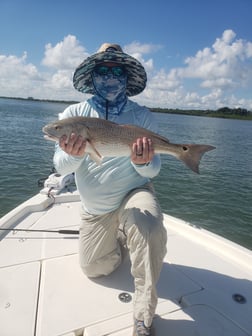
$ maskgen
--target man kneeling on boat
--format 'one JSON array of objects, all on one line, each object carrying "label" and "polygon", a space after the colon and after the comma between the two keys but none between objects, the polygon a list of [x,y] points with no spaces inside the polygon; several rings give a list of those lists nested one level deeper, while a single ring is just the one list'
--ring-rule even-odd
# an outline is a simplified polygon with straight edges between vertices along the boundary
[{"label": "man kneeling on boat", "polygon": [[[151,140],[145,137],[136,139],[132,146],[130,157],[108,157],[102,160],[101,165],[97,165],[85,152],[86,142],[82,137],[72,133],[70,137],[63,136],[57,145],[54,157],[54,163],[58,173],[65,174],[75,172],[76,183],[82,202],[82,208],[79,244],[80,262],[83,272],[89,277],[97,277],[110,274],[120,265],[122,259],[121,244],[122,238],[128,247],[131,263],[131,272],[134,278],[135,289],[134,298],[134,336],[154,335],[152,323],[157,303],[156,284],[158,280],[166,251],[166,233],[163,223],[162,213],[150,180],[160,172],[161,163],[159,155],[154,153]],[[132,101],[127,97],[136,95],[144,90],[147,81],[145,69],[138,60],[123,52],[119,45],[105,43],[100,48],[98,52],[85,59],[76,69],[73,79],[74,87],[80,92],[92,94],[92,97],[83,102],[69,106],[64,112],[59,115],[60,119],[77,116],[93,117],[105,119],[121,124],[133,124],[157,132],[157,127],[153,116],[148,109]]]}]

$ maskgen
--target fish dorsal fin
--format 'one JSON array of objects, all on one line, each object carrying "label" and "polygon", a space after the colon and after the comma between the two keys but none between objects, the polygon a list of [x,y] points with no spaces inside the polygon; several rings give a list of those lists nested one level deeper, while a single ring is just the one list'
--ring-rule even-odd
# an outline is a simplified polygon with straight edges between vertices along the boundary
[{"label": "fish dorsal fin", "polygon": [[102,123],[114,125],[118,125],[118,123],[108,120],[96,117],[77,116],[76,116],[74,117],[69,117],[74,121],[80,123],[81,123],[87,126],[98,123]]}]

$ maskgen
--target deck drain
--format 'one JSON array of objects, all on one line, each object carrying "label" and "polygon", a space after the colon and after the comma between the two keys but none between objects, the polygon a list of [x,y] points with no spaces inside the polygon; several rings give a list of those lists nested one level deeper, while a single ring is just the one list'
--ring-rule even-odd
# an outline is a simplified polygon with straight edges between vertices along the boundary
[{"label": "deck drain", "polygon": [[235,302],[242,304],[246,303],[246,298],[241,294],[235,293],[237,294],[233,294],[232,297]]},{"label": "deck drain", "polygon": [[132,299],[132,298],[131,294],[130,294],[126,292],[123,292],[119,294],[118,297],[121,302],[127,303],[131,301]]}]

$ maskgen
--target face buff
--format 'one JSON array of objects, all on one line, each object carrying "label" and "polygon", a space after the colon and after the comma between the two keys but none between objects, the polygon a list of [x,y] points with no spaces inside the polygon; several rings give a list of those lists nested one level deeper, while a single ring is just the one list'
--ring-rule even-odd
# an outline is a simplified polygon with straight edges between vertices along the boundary
[{"label": "face buff", "polygon": [[121,67],[116,66],[114,67],[101,66],[96,69],[92,73],[93,83],[94,87],[98,95],[106,101],[111,102],[114,106],[118,101],[118,103],[125,99],[126,95],[126,91],[127,77],[126,73],[123,71]]}]

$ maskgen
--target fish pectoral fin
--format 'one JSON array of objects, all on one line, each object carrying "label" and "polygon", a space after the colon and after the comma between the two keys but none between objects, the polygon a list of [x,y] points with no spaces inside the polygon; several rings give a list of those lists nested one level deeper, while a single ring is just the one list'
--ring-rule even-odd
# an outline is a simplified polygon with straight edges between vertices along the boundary
[{"label": "fish pectoral fin", "polygon": [[86,141],[86,147],[85,152],[89,154],[91,159],[95,162],[96,162],[97,165],[101,165],[102,161],[102,157],[99,152],[98,152],[94,146],[90,141]]}]

